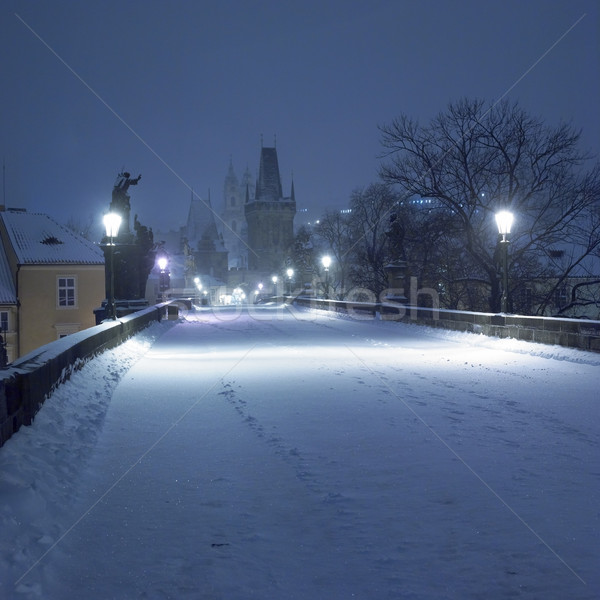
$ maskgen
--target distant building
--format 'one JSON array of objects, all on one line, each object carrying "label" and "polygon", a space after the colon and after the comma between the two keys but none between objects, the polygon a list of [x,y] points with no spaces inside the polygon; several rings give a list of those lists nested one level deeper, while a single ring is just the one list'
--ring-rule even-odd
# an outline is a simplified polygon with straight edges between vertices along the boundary
[{"label": "distant building", "polygon": [[[212,207],[210,196],[205,200],[192,193],[187,222],[183,229],[180,252],[189,252],[193,257],[197,274],[204,274],[219,279],[226,280],[228,269],[228,250],[225,246],[223,236],[218,230],[216,225],[215,212]],[[188,278],[194,274],[189,273]]]},{"label": "distant building", "polygon": [[290,196],[283,197],[276,147],[262,147],[259,170],[254,199],[247,195],[245,205],[245,213],[248,235],[248,269],[266,274],[280,272],[283,268],[287,254],[292,246],[294,237],[294,219],[296,212],[294,185],[292,180]]},{"label": "distant building", "polygon": [[[294,186],[292,181],[289,197],[283,195],[276,147],[262,147],[261,151],[258,177],[255,183],[247,167],[241,178],[236,177],[231,159],[224,181],[222,210],[218,213],[213,209],[210,194],[206,200],[193,193],[186,223],[178,232],[156,233],[156,240],[162,243],[170,256],[172,292],[188,295],[196,289],[194,282],[197,278],[211,289],[211,302],[218,302],[220,298],[232,294],[234,289],[241,288],[249,297],[260,282],[271,282],[274,275],[283,274],[294,238],[294,217],[296,213]],[[149,298],[157,295],[150,290],[147,294]]]},{"label": "distant building", "polygon": [[100,248],[44,214],[37,214],[0,207],[0,323],[4,329],[3,333],[9,362],[43,345],[96,324],[93,310],[100,305],[105,296],[104,256]]},{"label": "distant building", "polygon": [[2,342],[6,356],[2,353],[0,362],[0,366],[13,361],[18,357],[18,337],[17,333],[18,315],[18,305],[15,284],[15,280],[12,275],[6,252],[0,246],[0,334],[2,337]]},{"label": "distant building", "polygon": [[247,167],[240,182],[235,174],[232,161],[230,161],[228,172],[225,178],[223,190],[223,209],[221,216],[220,228],[222,231],[224,243],[228,251],[228,263],[229,269],[248,269],[248,235],[245,208],[246,200],[254,200],[254,181]]},{"label": "distant building", "polygon": [[[540,264],[543,275],[533,279],[515,281],[512,293],[512,307],[514,311],[523,314],[531,314],[600,320],[600,256],[592,254],[572,265],[573,255],[577,256],[582,251],[574,244],[561,244],[548,249]],[[568,277],[562,274],[568,271]]]}]

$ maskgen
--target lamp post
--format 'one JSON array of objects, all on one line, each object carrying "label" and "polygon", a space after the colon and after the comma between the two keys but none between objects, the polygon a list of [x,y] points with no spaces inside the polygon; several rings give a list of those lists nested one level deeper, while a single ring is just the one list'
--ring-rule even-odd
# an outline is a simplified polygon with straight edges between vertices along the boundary
[{"label": "lamp post", "polygon": [[275,276],[272,276],[273,288],[273,294],[276,298],[277,294],[277,283],[278,279],[277,275],[273,275]]},{"label": "lamp post", "polygon": [[165,291],[169,289],[170,283],[170,275],[167,270],[168,262],[168,258],[164,255],[160,255],[157,260],[158,265],[160,270],[159,279],[159,290],[161,294],[161,301],[165,299],[163,297]]},{"label": "lamp post", "polygon": [[294,274],[294,270],[292,268],[288,268],[286,272],[288,279],[288,295],[290,295],[291,297],[292,291],[292,279]]},{"label": "lamp post", "polygon": [[[206,300],[207,290],[203,290],[203,286],[199,277],[196,276],[194,279],[194,283],[196,287],[197,292],[197,296],[201,304],[204,305],[207,303]],[[204,295],[205,296],[201,297],[199,295],[201,291]]]},{"label": "lamp post", "polygon": [[325,298],[328,299],[329,297],[329,269],[331,262],[331,257],[327,255],[322,257],[322,263],[325,271],[326,277],[325,294]]},{"label": "lamp post", "polygon": [[503,313],[507,313],[509,301],[508,294],[508,247],[509,241],[507,237],[510,232],[514,217],[511,212],[504,210],[496,213],[495,217],[499,233],[502,237],[501,242],[503,250],[503,287],[501,301],[501,309]]},{"label": "lamp post", "polygon": [[107,309],[108,317],[114,320],[116,319],[116,314],[114,286],[114,250],[115,244],[114,240],[118,235],[119,228],[122,220],[121,216],[116,213],[109,213],[104,216],[103,220],[106,232],[106,236],[109,238],[110,254],[109,296],[107,304]]}]

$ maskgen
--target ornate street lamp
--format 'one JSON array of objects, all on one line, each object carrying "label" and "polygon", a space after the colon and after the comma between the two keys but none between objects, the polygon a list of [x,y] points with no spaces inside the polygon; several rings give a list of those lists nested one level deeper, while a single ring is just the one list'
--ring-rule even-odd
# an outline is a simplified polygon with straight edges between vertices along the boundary
[{"label": "ornate street lamp", "polygon": [[515,216],[509,211],[504,210],[496,213],[495,217],[499,233],[502,237],[501,242],[503,250],[503,287],[501,301],[501,309],[504,314],[508,312],[509,299],[508,296],[508,247],[509,241],[507,237],[510,233],[512,225]]},{"label": "ornate street lamp", "polygon": [[325,271],[326,277],[325,294],[325,298],[328,299],[329,297],[329,268],[331,264],[331,257],[327,255],[322,257],[322,263]]},{"label": "ornate street lamp", "polygon": [[278,279],[277,275],[273,275],[275,276],[272,276],[273,288],[273,295],[276,296],[277,296],[277,285]]},{"label": "ornate street lamp", "polygon": [[286,272],[288,279],[288,295],[290,295],[291,297],[292,291],[292,279],[294,274],[294,270],[292,268],[288,268]]},{"label": "ornate street lamp", "polygon": [[116,213],[109,213],[104,216],[103,220],[107,238],[109,238],[110,253],[109,296],[107,304],[107,316],[115,321],[116,317],[116,312],[114,286],[114,255],[115,239],[118,235],[119,228],[122,220],[121,216]]}]

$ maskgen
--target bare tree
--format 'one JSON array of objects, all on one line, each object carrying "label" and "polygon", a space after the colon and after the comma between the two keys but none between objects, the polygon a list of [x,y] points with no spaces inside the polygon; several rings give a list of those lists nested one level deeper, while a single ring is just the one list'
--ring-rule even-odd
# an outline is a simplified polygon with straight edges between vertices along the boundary
[{"label": "bare tree", "polygon": [[350,276],[354,285],[368,289],[377,297],[387,286],[387,277],[384,270],[389,254],[385,232],[389,226],[390,217],[398,206],[398,197],[389,185],[377,183],[364,188],[355,190],[352,194],[350,203],[351,211],[351,234],[352,242],[348,251],[347,255],[351,260]]},{"label": "bare tree", "polygon": [[313,239],[313,233],[309,227],[302,225],[296,233],[294,239],[290,252],[291,263],[294,267],[295,271],[295,276],[297,283],[301,285],[311,281],[316,271],[315,251]]},{"label": "bare tree", "polygon": [[[468,268],[467,280],[484,283],[489,292],[488,305],[493,312],[500,309],[501,280],[498,262],[498,238],[493,215],[498,209],[510,209],[515,215],[516,221],[510,243],[510,271],[513,284],[555,274],[547,260],[548,252],[557,245],[569,244],[571,260],[562,270],[565,277],[586,256],[594,253],[600,244],[599,229],[592,227],[588,215],[598,206],[600,174],[598,164],[588,173],[583,169],[590,157],[577,149],[580,134],[565,124],[551,128],[513,104],[504,102],[488,107],[480,100],[463,100],[450,106],[424,127],[404,115],[381,128],[384,155],[389,161],[381,167],[384,181],[397,185],[408,195],[437,200],[452,217],[454,238],[463,248],[462,260]],[[470,309],[482,309],[484,306],[472,305]]]}]

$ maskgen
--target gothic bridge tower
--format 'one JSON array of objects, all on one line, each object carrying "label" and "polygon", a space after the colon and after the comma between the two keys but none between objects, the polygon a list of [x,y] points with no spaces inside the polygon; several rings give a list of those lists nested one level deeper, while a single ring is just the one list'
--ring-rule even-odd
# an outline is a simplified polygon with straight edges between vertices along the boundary
[{"label": "gothic bridge tower", "polygon": [[293,222],[296,211],[295,195],[292,181],[290,197],[283,197],[276,147],[262,147],[259,170],[254,198],[250,198],[249,189],[246,194],[245,213],[247,224],[248,246],[248,269],[261,272],[266,275],[280,271],[283,266],[294,238]]}]

